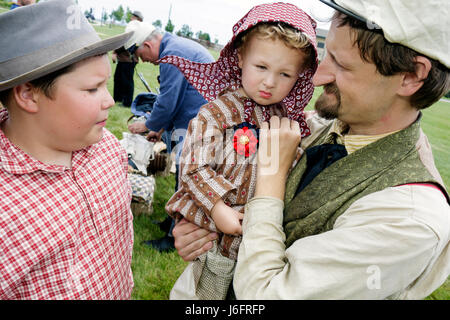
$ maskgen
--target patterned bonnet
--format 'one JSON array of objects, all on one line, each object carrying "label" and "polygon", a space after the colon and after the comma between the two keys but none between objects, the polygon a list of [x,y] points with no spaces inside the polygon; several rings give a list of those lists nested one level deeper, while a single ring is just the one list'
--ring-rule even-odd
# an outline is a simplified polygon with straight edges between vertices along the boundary
[{"label": "patterned bonnet", "polygon": [[[280,22],[285,23],[302,32],[307,36],[314,48],[315,57],[313,66],[299,74],[297,81],[289,94],[282,101],[289,119],[299,121],[302,137],[308,136],[310,131],[305,122],[303,110],[312,97],[314,89],[312,78],[317,68],[317,49],[315,29],[317,23],[302,10],[292,4],[278,2],[274,3],[258,5],[253,8],[233,26],[233,37],[222,50],[217,61],[212,63],[199,63],[175,56],[166,56],[157,61],[157,63],[168,63],[174,65],[182,72],[188,81],[208,102],[216,99],[225,89],[238,90],[241,85],[241,70],[238,65],[238,55],[234,43],[238,36],[258,23],[267,22]],[[246,99],[244,106],[245,114],[245,121],[250,122],[253,109],[258,105],[261,109],[266,122],[270,117],[269,110],[270,106],[260,106],[250,99]]]}]

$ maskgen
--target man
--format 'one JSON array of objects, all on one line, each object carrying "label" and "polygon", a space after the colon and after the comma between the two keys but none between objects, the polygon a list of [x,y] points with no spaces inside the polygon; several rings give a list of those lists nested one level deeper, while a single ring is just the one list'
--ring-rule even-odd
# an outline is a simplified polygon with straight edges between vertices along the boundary
[{"label": "man", "polygon": [[[176,175],[178,181],[178,160],[182,147],[182,142],[190,120],[197,115],[199,108],[207,101],[187,81],[181,72],[174,66],[167,64],[161,64],[159,68],[160,74],[160,91],[154,104],[150,117],[145,123],[137,122],[130,124],[128,128],[133,133],[141,133],[149,131],[146,139],[159,141],[164,130],[168,132],[173,131],[171,140],[177,142],[177,156]],[[206,48],[191,40],[176,36],[170,33],[163,33],[151,25],[137,21],[131,21],[126,28],[126,32],[134,31],[133,37],[125,44],[125,48],[143,61],[159,65],[158,59],[168,55],[173,55],[185,58],[192,61],[204,63],[213,62],[213,58]],[[170,229],[168,235],[162,239],[149,241],[146,243],[161,251],[173,249],[173,239]],[[171,220],[165,220],[166,225]],[[177,189],[178,182],[177,180],[175,189]]]},{"label": "man", "polygon": [[135,10],[137,11],[133,11],[131,14],[130,20],[133,21],[133,20],[137,20],[142,22],[144,19],[143,14],[139,11]]},{"label": "man", "polygon": [[17,3],[18,4],[14,3],[13,3],[10,8],[10,10],[20,7],[25,6],[32,4],[35,4],[36,2],[36,0],[18,0]]},{"label": "man", "polygon": [[[321,1],[337,9],[326,41],[327,53],[314,78],[314,84],[324,86],[324,92],[314,105],[320,117],[308,119],[313,135],[300,142],[305,154],[286,179],[286,174],[292,159],[287,156],[298,139],[286,119],[271,118],[270,129],[279,129],[279,171],[275,174],[266,174],[260,164],[255,196],[247,205],[243,223],[243,236],[234,277],[234,291],[238,299],[423,299],[441,285],[448,277],[450,268],[449,229],[450,206],[448,194],[434,165],[426,138],[420,130],[420,110],[431,105],[447,92],[450,85],[448,45],[448,30],[440,9],[448,4],[440,0],[440,6],[430,7],[419,1],[371,4],[367,1],[356,2],[349,0]],[[184,260],[192,260],[210,248],[213,235],[184,221],[174,228],[177,250]],[[187,288],[195,293],[192,271],[186,270],[174,286],[171,297],[182,297]],[[208,252],[207,259],[213,261],[219,257]],[[269,130],[267,135],[271,138],[276,130]],[[214,273],[214,262],[207,267]],[[231,270],[220,270],[224,274],[232,274]]]},{"label": "man", "polygon": [[[113,63],[117,62],[117,66],[115,70],[114,76],[114,80],[113,97],[116,102],[122,102],[123,106],[130,107],[132,103],[134,92],[134,72],[137,61],[134,57],[130,56],[129,52],[123,47],[113,50],[112,59]],[[143,17],[142,13],[138,11],[135,11],[131,14],[130,21],[143,21]]]}]

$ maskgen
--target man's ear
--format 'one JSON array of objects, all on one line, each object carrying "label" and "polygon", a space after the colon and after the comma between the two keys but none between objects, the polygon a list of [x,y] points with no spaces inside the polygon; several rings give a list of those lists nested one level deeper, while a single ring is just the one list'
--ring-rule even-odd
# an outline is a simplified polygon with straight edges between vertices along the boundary
[{"label": "man's ear", "polygon": [[27,83],[19,85],[13,88],[13,95],[18,106],[27,112],[31,113],[35,113],[38,111],[37,96],[36,88],[27,82]]},{"label": "man's ear", "polygon": [[404,73],[401,85],[397,93],[402,96],[411,96],[417,92],[423,85],[423,81],[427,78],[429,73],[431,69],[431,64],[430,60],[423,56],[418,56],[414,58],[415,62],[415,72],[410,72]]},{"label": "man's ear", "polygon": [[153,43],[150,41],[144,41],[141,46],[145,46],[149,48],[151,50],[153,46]]}]

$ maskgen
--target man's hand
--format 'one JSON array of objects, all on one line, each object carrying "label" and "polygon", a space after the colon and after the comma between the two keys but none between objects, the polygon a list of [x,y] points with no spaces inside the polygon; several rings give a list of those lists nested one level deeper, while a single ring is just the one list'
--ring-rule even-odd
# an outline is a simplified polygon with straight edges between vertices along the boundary
[{"label": "man's hand", "polygon": [[240,222],[243,218],[243,214],[235,210],[228,206],[220,199],[214,206],[211,212],[211,216],[218,230],[224,233],[234,235],[238,235],[242,234],[242,227]]},{"label": "man's hand", "polygon": [[212,241],[218,238],[217,233],[211,232],[196,225],[192,223],[185,219],[183,219],[178,223],[177,223],[172,231],[174,238],[174,245],[178,253],[184,261],[192,261],[205,252],[209,251],[213,246]]},{"label": "man's hand", "polygon": [[128,125],[128,129],[131,133],[136,134],[137,134],[141,133],[146,132],[149,130],[146,126],[144,122],[135,122]]},{"label": "man's hand", "polygon": [[164,132],[164,129],[162,129],[158,132],[154,131],[150,131],[148,134],[146,138],[147,140],[152,142],[156,142],[161,140],[162,133]]}]

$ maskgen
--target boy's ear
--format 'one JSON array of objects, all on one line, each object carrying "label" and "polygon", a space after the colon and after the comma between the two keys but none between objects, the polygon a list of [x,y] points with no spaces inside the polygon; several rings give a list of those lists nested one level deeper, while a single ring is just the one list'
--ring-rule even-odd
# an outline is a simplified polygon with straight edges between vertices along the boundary
[{"label": "boy's ear", "polygon": [[418,56],[414,58],[415,62],[415,72],[410,72],[404,73],[403,77],[402,82],[397,92],[401,96],[411,96],[417,92],[422,86],[424,81],[428,76],[431,69],[431,64],[430,60],[423,56]]},{"label": "boy's ear", "polygon": [[18,106],[27,112],[34,113],[38,111],[38,106],[37,102],[36,89],[30,83],[26,83],[17,86],[13,88],[13,96]]}]

